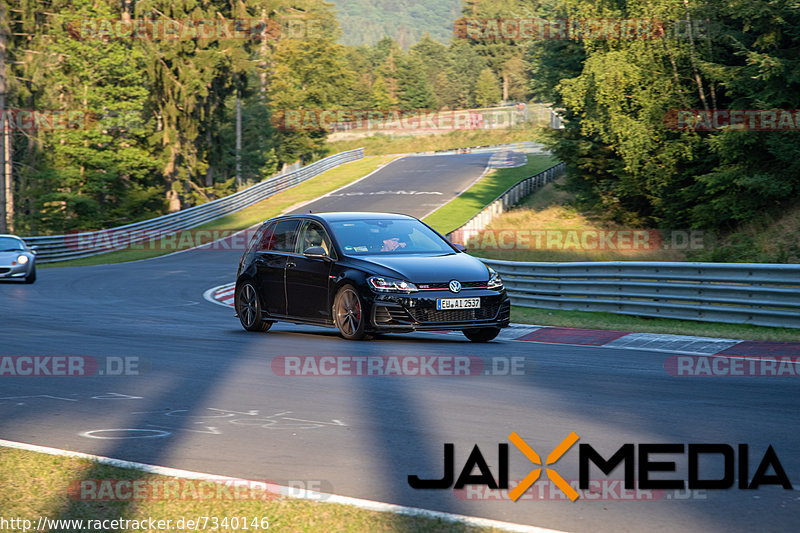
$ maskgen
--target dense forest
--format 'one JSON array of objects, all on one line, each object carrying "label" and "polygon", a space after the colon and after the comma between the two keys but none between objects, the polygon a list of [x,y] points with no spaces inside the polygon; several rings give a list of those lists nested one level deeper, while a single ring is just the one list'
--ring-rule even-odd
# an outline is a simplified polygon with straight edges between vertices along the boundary
[{"label": "dense forest", "polygon": [[[717,128],[675,128],[676,110],[697,110],[714,117],[714,110],[797,110],[800,106],[800,9],[796,0],[705,0],[697,2],[666,0],[601,4],[587,0],[556,0],[551,6],[538,10],[541,17],[583,19],[653,19],[664,22],[660,38],[587,40],[542,40],[531,42],[526,55],[531,66],[530,79],[533,92],[565,111],[566,129],[551,134],[549,142],[558,156],[569,164],[570,187],[579,194],[581,201],[622,223],[646,227],[699,228],[726,232],[765,213],[776,213],[800,201],[800,124],[795,123],[779,131],[749,129],[746,124]],[[794,254],[800,251],[796,235]]]},{"label": "dense forest", "polygon": [[389,37],[398,43],[402,48],[407,49],[427,34],[435,40],[444,43],[449,43],[452,33],[453,21],[461,14],[461,0],[333,0],[336,7],[336,17],[343,30],[340,42],[347,45],[373,45],[385,37]]},{"label": "dense forest", "polygon": [[[322,0],[225,2],[221,0],[0,0],[0,108],[19,110],[70,110],[85,113],[85,120],[74,128],[11,127],[7,137],[13,157],[14,227],[19,234],[41,234],[113,226],[202,203],[281,169],[282,165],[323,157],[327,132],[313,129],[288,130],[273,124],[284,109],[462,109],[509,101],[542,100],[561,110],[566,128],[546,132],[546,142],[568,166],[569,186],[583,205],[621,223],[649,227],[697,228],[728,231],[765,213],[777,213],[800,199],[800,123],[779,131],[754,131],[743,128],[676,128],[673,118],[678,110],[749,109],[800,109],[800,11],[795,0],[630,1],[601,4],[587,0],[552,0],[538,4],[520,0],[465,0],[455,30],[446,43],[424,34],[406,49],[397,39],[383,37],[368,45],[344,46],[334,6]],[[489,20],[518,18],[584,21],[589,19],[655,21],[656,32],[640,38],[592,37],[577,33],[533,38],[472,31]],[[234,38],[218,30],[207,35],[131,37],[96,23],[100,21],[267,21]],[[241,118],[242,147],[236,150],[237,114]],[[369,8],[391,12],[390,6],[372,2]]]},{"label": "dense forest", "polygon": [[[280,129],[270,121],[283,110],[318,109],[464,108],[495,103],[500,99],[500,85],[480,47],[459,39],[446,46],[425,36],[408,51],[387,37],[372,46],[347,47],[338,43],[341,32],[331,5],[321,0],[282,4],[261,0],[232,4],[219,0],[175,2],[171,0],[108,1],[82,0],[0,0],[2,27],[4,96],[13,168],[14,230],[21,234],[47,234],[118,225],[198,204],[234,191],[238,186],[261,179],[298,160],[309,161],[324,156],[326,131]],[[67,128],[27,122],[22,118],[31,109],[44,116],[64,111],[86,113],[85,119]],[[119,22],[165,21],[184,23],[177,38],[156,24],[136,37]],[[205,31],[196,22],[250,20],[246,33],[232,36],[213,24],[207,37],[190,34]],[[236,150],[237,110],[241,121],[242,147]],[[269,21],[260,35],[254,23],[258,21]],[[518,83],[516,97],[525,96]]]}]

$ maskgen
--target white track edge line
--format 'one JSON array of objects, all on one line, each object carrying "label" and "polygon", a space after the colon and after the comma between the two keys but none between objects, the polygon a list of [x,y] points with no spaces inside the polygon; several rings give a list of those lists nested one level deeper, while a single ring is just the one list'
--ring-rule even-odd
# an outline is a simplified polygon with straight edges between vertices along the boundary
[{"label": "white track edge line", "polygon": [[[274,485],[282,496],[299,499],[346,505],[367,510],[428,518],[480,527],[489,527],[507,531],[531,533],[564,533],[563,531],[476,517],[429,510],[357,498]],[[255,482],[241,478],[223,476],[129,461],[90,454],[0,439],[0,446],[51,455],[91,460],[95,462],[120,468],[132,469],[148,473],[178,478],[223,482],[251,484]]]}]

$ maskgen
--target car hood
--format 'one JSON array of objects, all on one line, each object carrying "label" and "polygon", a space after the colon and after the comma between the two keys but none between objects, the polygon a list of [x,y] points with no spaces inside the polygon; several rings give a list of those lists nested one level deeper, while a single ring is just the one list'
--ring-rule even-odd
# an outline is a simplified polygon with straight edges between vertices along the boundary
[{"label": "car hood", "polygon": [[0,265],[9,266],[21,255],[25,255],[30,256],[27,252],[19,251],[15,251],[13,252],[0,252]]},{"label": "car hood", "polygon": [[477,259],[464,253],[453,253],[432,256],[420,254],[396,255],[390,257],[376,255],[360,256],[359,259],[378,265],[397,273],[400,277],[413,283],[425,283],[449,282],[454,279],[464,282],[473,281],[485,281],[489,279],[487,267]]}]

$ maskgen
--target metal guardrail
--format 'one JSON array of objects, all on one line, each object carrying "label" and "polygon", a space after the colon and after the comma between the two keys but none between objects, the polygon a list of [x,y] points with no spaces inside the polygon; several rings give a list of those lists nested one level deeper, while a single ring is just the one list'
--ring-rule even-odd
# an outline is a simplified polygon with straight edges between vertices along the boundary
[{"label": "metal guardrail", "polygon": [[534,141],[521,141],[512,143],[493,145],[486,145],[474,147],[448,149],[444,149],[433,151],[411,152],[396,154],[388,154],[398,156],[427,156],[456,155],[478,153],[491,153],[505,151],[513,151],[534,154],[545,154],[549,153],[543,144],[532,142]]},{"label": "metal guardrail", "polygon": [[531,153],[542,153],[546,151],[545,146],[542,144],[531,141],[521,141],[517,142],[499,145],[493,145],[470,148],[470,153],[477,153],[492,152],[500,150],[507,150]]},{"label": "metal guardrail", "polygon": [[44,263],[61,261],[95,255],[124,248],[129,245],[190,229],[230,214],[255,204],[278,192],[285,190],[342,164],[364,158],[363,147],[330,156],[299,169],[272,177],[236,193],[210,202],[144,221],[99,231],[74,233],[65,235],[23,237],[28,246],[37,246],[37,262]]},{"label": "metal guardrail", "polygon": [[446,235],[451,242],[465,245],[471,237],[480,233],[493,219],[506,211],[538,188],[558,178],[565,171],[565,163],[561,162],[533,176],[522,180],[510,188],[470,219],[463,225]]},{"label": "metal guardrail", "polygon": [[525,307],[608,312],[622,314],[781,327],[800,328],[800,265],[735,263],[630,262],[626,261],[558,263],[536,262],[518,262],[483,259],[485,263],[496,269],[501,275],[513,304]]}]

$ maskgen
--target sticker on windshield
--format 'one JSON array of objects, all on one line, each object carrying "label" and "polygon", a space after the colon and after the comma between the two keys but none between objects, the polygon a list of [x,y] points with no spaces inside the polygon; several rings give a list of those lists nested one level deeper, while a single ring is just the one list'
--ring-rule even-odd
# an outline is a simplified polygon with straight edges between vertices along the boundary
[{"label": "sticker on windshield", "polygon": [[359,252],[366,252],[368,251],[368,247],[364,246],[356,246],[355,248],[354,246],[354,251]]}]

